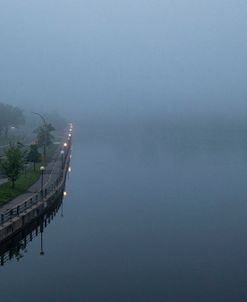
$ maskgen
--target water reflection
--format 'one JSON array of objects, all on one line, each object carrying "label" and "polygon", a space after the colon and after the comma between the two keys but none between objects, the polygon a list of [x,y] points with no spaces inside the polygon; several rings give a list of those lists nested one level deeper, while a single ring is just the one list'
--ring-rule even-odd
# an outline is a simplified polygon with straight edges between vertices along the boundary
[{"label": "water reflection", "polygon": [[[1,300],[14,302],[27,301],[44,302],[51,296],[53,302],[82,301],[200,301],[243,301],[246,296],[247,247],[246,232],[247,227],[246,212],[247,146],[245,138],[241,133],[207,135],[203,132],[197,133],[174,132],[169,136],[163,128],[153,139],[155,134],[135,136],[131,131],[121,137],[107,137],[103,140],[76,142],[73,153],[73,172],[67,185],[69,198],[60,205],[58,216],[63,215],[63,205],[67,215],[63,220],[57,218],[47,230],[46,227],[52,219],[51,215],[43,221],[44,232],[28,246],[28,256],[18,263],[13,261],[0,269],[3,275],[1,279]],[[16,242],[20,245],[18,257],[25,255],[26,246],[24,242],[31,239],[27,231],[25,236]],[[16,245],[11,253],[14,260],[18,249]],[[37,235],[32,231],[32,239]],[[9,258],[9,248],[5,253]]]},{"label": "water reflection", "polygon": [[9,261],[15,260],[20,261],[24,257],[27,252],[28,244],[36,237],[40,236],[40,254],[42,257],[45,253],[45,249],[43,239],[44,235],[44,231],[55,217],[61,207],[61,217],[63,217],[63,193],[57,200],[49,209],[46,213],[42,215],[39,219],[31,223],[31,224],[21,231],[11,239],[9,240],[0,247],[0,262],[2,267]]}]

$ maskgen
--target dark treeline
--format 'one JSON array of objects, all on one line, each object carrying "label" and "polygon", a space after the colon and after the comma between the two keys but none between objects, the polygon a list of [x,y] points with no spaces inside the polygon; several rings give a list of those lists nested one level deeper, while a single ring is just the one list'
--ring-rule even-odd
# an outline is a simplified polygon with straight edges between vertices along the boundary
[{"label": "dark treeline", "polygon": [[13,127],[15,128],[25,124],[25,118],[23,112],[20,108],[16,107],[13,106],[8,104],[0,103],[0,135],[4,135],[6,139],[7,138],[9,131],[10,128]]},{"label": "dark treeline", "polygon": [[[12,189],[15,188],[15,184],[24,172],[24,178],[28,170],[31,174],[33,181],[30,177],[30,182],[34,181],[40,173],[36,171],[36,164],[42,162],[43,165],[46,165],[49,158],[49,153],[54,152],[53,144],[55,138],[59,140],[63,133],[66,126],[66,120],[57,113],[50,113],[26,112],[22,109],[8,104],[0,103],[0,151],[0,171],[11,183]],[[3,201],[7,188],[9,194],[9,186],[2,185],[0,192],[0,200],[1,202],[1,192]],[[29,167],[31,163],[33,167]],[[11,129],[11,135],[9,134]]]},{"label": "dark treeline", "polygon": [[[8,141],[10,130],[23,130],[22,132],[27,136],[32,137],[33,129],[38,127],[40,125],[41,121],[39,118],[26,108],[22,108],[5,103],[0,103],[0,138]],[[66,119],[57,112],[53,111],[51,112],[41,112],[47,121],[47,122],[52,124],[55,129],[59,130],[65,128],[67,123]]]}]

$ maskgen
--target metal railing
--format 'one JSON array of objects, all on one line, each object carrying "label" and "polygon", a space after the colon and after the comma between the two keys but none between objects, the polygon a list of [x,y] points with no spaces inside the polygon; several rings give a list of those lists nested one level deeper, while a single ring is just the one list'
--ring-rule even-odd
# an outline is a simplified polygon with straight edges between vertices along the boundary
[{"label": "metal railing", "polygon": [[65,154],[64,159],[64,165],[63,169],[59,170],[58,176],[54,178],[56,166],[59,159],[59,155],[60,149],[57,153],[49,176],[46,182],[43,187],[43,191],[40,190],[32,195],[22,202],[3,213],[0,214],[0,226],[7,222],[12,221],[15,217],[19,217],[23,213],[34,206],[39,202],[44,201],[56,192],[61,183],[63,183],[64,179],[66,176],[70,160],[71,146],[71,139],[68,142],[68,147]]}]

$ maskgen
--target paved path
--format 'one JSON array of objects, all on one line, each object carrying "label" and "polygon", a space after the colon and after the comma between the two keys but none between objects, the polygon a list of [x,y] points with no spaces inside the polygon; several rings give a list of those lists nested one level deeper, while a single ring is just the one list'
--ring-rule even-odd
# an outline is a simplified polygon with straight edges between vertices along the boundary
[{"label": "paved path", "polygon": [[[62,164],[60,153],[60,146],[49,163],[47,164],[46,169],[44,172],[44,187],[47,182],[51,183],[56,180],[58,174],[61,172]],[[31,197],[41,189],[41,176],[38,181],[33,184],[28,190],[27,192],[18,196],[6,204],[0,207],[0,214],[3,213],[17,205],[23,202],[27,199]]]},{"label": "paved path", "polygon": [[0,175],[0,185],[4,184],[4,183],[8,182],[8,178],[7,178],[4,176]]}]

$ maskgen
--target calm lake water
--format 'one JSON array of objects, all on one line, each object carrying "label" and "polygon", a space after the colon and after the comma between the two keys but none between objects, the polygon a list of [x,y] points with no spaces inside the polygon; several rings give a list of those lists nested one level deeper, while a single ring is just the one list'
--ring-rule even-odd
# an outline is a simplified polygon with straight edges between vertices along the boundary
[{"label": "calm lake water", "polygon": [[61,216],[62,207],[43,233],[44,256],[40,256],[40,235],[31,241],[18,262],[15,257],[0,268],[0,293],[1,301],[11,302],[68,301],[134,301],[225,301],[247,301],[247,147],[244,132],[227,132],[223,135],[213,132],[192,133],[180,131],[164,134],[162,130],[156,135],[153,131],[136,137],[127,133],[119,138],[98,136],[93,140],[75,135],[73,149],[72,170],[67,183],[67,196],[63,202],[63,216]]}]

